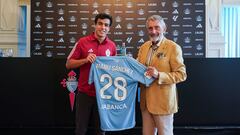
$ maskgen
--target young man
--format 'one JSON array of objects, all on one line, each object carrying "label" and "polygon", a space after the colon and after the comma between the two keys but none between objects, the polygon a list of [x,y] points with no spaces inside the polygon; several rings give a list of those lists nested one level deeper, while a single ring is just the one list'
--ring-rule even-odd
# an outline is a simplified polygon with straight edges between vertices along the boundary
[{"label": "young man", "polygon": [[85,135],[87,131],[90,119],[95,120],[93,124],[96,130],[96,135],[103,135],[105,134],[100,128],[99,116],[98,111],[96,99],[96,94],[94,85],[89,85],[88,83],[89,77],[89,73],[91,65],[95,60],[97,56],[112,56],[116,55],[116,48],[115,43],[110,40],[107,36],[108,31],[109,32],[112,22],[112,18],[109,14],[102,13],[95,16],[95,30],[92,34],[82,38],[78,41],[68,57],[66,64],[67,69],[79,68],[78,92],[76,96],[76,129],[75,131],[76,135]]},{"label": "young man", "polygon": [[173,135],[173,114],[177,112],[178,107],[177,102],[177,98],[176,83],[186,80],[186,69],[183,60],[181,47],[172,41],[165,38],[164,34],[166,31],[166,26],[164,21],[162,17],[157,15],[153,15],[147,19],[146,25],[148,32],[150,40],[146,42],[140,47],[138,55],[138,61],[143,64],[147,66],[147,74],[157,79],[148,87],[141,85],[141,92],[140,105],[142,114],[143,128],[143,135],[155,135],[158,131],[158,135]]}]

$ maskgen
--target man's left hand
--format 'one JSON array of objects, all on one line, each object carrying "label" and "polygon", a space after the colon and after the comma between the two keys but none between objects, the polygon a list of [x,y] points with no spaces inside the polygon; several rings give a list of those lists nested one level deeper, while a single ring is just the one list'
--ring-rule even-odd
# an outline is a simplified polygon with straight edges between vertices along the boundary
[{"label": "man's left hand", "polygon": [[158,70],[154,67],[149,66],[147,69],[147,73],[150,77],[151,76],[155,78],[158,78],[159,72],[158,74]]}]

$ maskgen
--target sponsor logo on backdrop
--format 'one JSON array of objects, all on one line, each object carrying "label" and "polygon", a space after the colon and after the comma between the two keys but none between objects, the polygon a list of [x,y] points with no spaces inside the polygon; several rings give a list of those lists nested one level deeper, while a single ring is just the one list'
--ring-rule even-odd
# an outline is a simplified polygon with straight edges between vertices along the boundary
[{"label": "sponsor logo on backdrop", "polygon": [[166,2],[161,2],[161,6],[164,7],[166,6]]},{"label": "sponsor logo on backdrop", "polygon": [[172,7],[176,8],[179,7],[179,3],[175,1],[172,3]]},{"label": "sponsor logo on backdrop", "polygon": [[173,32],[173,36],[178,36],[179,35],[179,31],[178,30],[174,30]]},{"label": "sponsor logo on backdrop", "polygon": [[69,39],[70,43],[76,43],[76,39],[73,37],[72,37]]},{"label": "sponsor logo on backdrop", "polygon": [[35,19],[36,22],[40,22],[41,21],[41,17],[40,16],[36,16]]},{"label": "sponsor logo on backdrop", "polygon": [[35,6],[38,7],[40,6],[40,2],[35,2]]},{"label": "sponsor logo on backdrop", "polygon": [[131,2],[127,2],[126,6],[127,5],[126,7],[128,8],[132,8],[133,7],[133,3]]},{"label": "sponsor logo on backdrop", "polygon": [[41,26],[42,25],[39,24],[35,25],[35,28],[41,28]]},{"label": "sponsor logo on backdrop", "polygon": [[178,9],[176,9],[171,13],[174,14],[179,14]]}]

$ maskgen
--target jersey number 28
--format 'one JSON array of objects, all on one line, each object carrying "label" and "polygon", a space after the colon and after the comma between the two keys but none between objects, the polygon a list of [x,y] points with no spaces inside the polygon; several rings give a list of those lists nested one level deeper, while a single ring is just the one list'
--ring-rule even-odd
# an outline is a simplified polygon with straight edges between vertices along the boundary
[{"label": "jersey number 28", "polygon": [[[127,95],[127,91],[125,87],[127,86],[127,84],[126,80],[122,77],[116,77],[113,81],[112,77],[108,74],[102,74],[100,78],[100,82],[103,83],[106,78],[108,79],[108,83],[103,86],[100,90],[100,97],[103,99],[110,99],[113,97],[110,95],[105,95],[105,91],[110,87],[111,87],[113,84],[115,88],[113,94],[114,92],[114,98],[118,101],[122,101],[126,99]],[[122,93],[120,96],[119,92],[122,91]],[[121,84],[119,83],[120,81],[121,83]]]}]

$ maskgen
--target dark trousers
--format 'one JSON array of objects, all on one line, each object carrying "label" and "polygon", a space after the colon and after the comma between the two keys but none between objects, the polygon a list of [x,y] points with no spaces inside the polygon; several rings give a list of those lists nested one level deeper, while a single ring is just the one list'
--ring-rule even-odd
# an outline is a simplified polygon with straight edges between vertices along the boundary
[{"label": "dark trousers", "polygon": [[101,131],[100,127],[100,123],[98,109],[97,104],[96,97],[92,97],[87,95],[87,94],[80,92],[78,92],[76,96],[76,122],[75,120],[76,127],[75,131],[76,135],[86,135],[86,134],[89,124],[93,126],[94,130],[94,135],[105,135],[105,132]]}]

